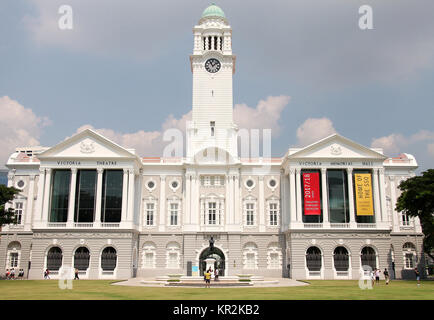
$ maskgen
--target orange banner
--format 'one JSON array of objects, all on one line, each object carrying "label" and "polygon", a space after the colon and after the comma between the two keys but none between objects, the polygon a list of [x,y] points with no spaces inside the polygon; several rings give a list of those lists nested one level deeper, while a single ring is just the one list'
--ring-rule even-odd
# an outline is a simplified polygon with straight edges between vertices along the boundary
[{"label": "orange banner", "polygon": [[361,174],[354,174],[355,180],[356,206],[356,212],[358,216],[373,216],[374,214],[372,190],[371,175],[370,173],[365,173]]}]

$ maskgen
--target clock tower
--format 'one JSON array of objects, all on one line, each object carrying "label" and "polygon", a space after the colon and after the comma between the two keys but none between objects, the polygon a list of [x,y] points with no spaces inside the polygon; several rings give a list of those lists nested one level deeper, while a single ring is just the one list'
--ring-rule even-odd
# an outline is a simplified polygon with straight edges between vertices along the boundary
[{"label": "clock tower", "polygon": [[232,78],[235,71],[235,57],[232,53],[232,46],[231,42],[232,32],[224,13],[217,5],[213,4],[205,9],[199,22],[193,29],[194,37],[194,44],[193,53],[190,57],[191,69],[193,75],[192,120],[187,126],[187,158],[193,159],[199,151],[214,147],[225,151],[235,159],[238,158],[237,151],[237,128],[233,121],[233,103]]}]

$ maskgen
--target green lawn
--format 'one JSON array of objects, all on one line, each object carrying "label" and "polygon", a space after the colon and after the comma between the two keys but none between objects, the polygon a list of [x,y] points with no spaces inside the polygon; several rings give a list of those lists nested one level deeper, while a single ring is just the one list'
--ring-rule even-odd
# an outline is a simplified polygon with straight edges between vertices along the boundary
[{"label": "green lawn", "polygon": [[409,299],[419,300],[424,299],[434,300],[434,281],[423,282],[418,288],[415,281],[392,281],[387,287],[384,282],[370,290],[360,290],[357,281],[309,281],[310,285],[301,287],[251,288],[159,288],[115,286],[109,284],[114,281],[96,280],[86,280],[74,281],[72,290],[61,290],[58,286],[58,280],[24,280],[6,281],[2,280],[0,284],[0,292],[3,299],[35,299],[39,300],[50,299],[71,299],[75,300],[106,299],[145,299],[168,300],[172,299],[193,300],[213,299],[220,300],[246,300],[253,299],[264,300],[303,299],[307,300],[318,299],[358,300]]}]

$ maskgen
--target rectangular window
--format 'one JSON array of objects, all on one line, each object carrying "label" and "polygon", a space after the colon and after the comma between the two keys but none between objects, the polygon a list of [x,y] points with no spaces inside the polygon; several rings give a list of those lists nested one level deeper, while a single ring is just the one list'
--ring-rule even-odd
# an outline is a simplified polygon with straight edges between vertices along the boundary
[{"label": "rectangular window", "polygon": [[170,206],[170,225],[178,225],[178,203],[171,203]]},{"label": "rectangular window", "polygon": [[277,205],[279,204],[275,203],[270,203],[269,206],[270,224],[272,226],[277,226],[278,224],[277,220],[278,216],[278,212]]},{"label": "rectangular window", "polygon": [[16,202],[15,204],[15,208],[14,212],[17,225],[22,223],[23,207],[23,202]]},{"label": "rectangular window", "polygon": [[96,170],[78,170],[77,174],[76,201],[74,222],[92,222],[94,221],[96,193],[96,184],[97,174]]},{"label": "rectangular window", "polygon": [[401,213],[402,225],[405,226],[409,226],[410,224],[409,218],[407,214],[403,213]]},{"label": "rectangular window", "polygon": [[150,226],[153,225],[154,225],[154,207],[155,207],[154,203],[147,203],[146,206],[146,225]]},{"label": "rectangular window", "polygon": [[405,255],[405,268],[408,269],[413,269],[414,267],[413,259],[413,255],[412,253],[408,253],[406,254]]},{"label": "rectangular window", "polygon": [[255,261],[255,254],[253,253],[246,253],[246,269],[255,269],[256,266]]},{"label": "rectangular window", "polygon": [[49,222],[67,222],[69,202],[71,172],[72,170],[53,170],[52,178],[51,195],[51,202]]},{"label": "rectangular window", "polygon": [[10,253],[10,268],[14,268],[18,267],[18,253]]},{"label": "rectangular window", "polygon": [[254,225],[254,203],[247,203],[246,206],[246,224],[249,225]]},{"label": "rectangular window", "polygon": [[178,268],[178,255],[175,251],[174,253],[169,253],[169,257],[168,266],[170,268]]},{"label": "rectangular window", "polygon": [[349,205],[348,192],[347,175],[346,170],[327,170],[328,197],[329,209],[330,223],[349,223]]},{"label": "rectangular window", "polygon": [[149,253],[145,253],[145,257],[144,266],[146,268],[153,268],[154,266],[154,253],[152,252],[147,252]]},{"label": "rectangular window", "polygon": [[270,253],[270,268],[273,269],[278,269],[280,267],[279,264],[279,254],[277,253]]},{"label": "rectangular window", "polygon": [[115,223],[121,221],[123,181],[123,170],[104,170],[103,177],[102,200],[102,207],[101,222],[111,222]]},{"label": "rectangular window", "polygon": [[216,202],[209,202],[208,205],[208,224],[216,224]]}]

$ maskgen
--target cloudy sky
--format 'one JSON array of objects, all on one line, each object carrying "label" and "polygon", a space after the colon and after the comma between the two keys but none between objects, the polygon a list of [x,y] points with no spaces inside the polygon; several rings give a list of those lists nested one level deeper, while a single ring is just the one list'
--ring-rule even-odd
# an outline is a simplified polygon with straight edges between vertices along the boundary
[{"label": "cloudy sky", "polygon": [[[282,156],[289,147],[306,145],[333,132],[337,132],[366,146],[381,147],[389,157],[405,152],[415,155],[422,170],[434,167],[434,0],[351,0],[253,0],[247,1],[221,0],[216,3],[223,9],[233,29],[233,50],[237,57],[236,73],[234,77],[234,117],[241,128],[273,128],[272,156]],[[192,30],[210,1],[198,0],[91,0],[5,0],[0,2],[0,160],[3,164],[16,146],[38,145],[51,146],[85,128],[93,128],[122,145],[135,148],[141,156],[160,156],[162,135],[165,128],[180,127],[190,118],[192,82],[189,60],[193,45]],[[59,30],[59,7],[66,4],[73,8],[73,30]],[[369,4],[373,10],[373,30],[360,30],[359,25],[359,6]]]}]

